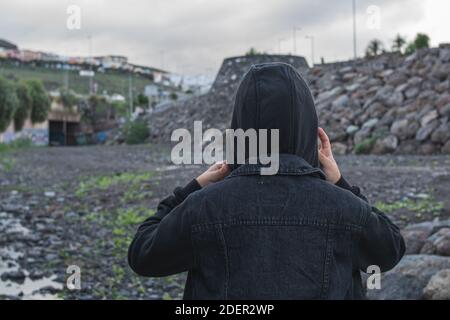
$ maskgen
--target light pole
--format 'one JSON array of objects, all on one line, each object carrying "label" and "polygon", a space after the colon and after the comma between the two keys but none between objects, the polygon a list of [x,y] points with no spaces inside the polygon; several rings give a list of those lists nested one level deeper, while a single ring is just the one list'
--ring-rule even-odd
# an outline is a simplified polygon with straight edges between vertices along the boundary
[{"label": "light pole", "polygon": [[293,54],[296,55],[297,49],[297,44],[296,39],[297,41],[297,36],[296,32],[302,30],[302,28],[300,27],[294,26],[293,29]]},{"label": "light pole", "polygon": [[356,0],[352,0],[353,14],[353,48],[354,58],[356,61],[357,57],[357,47],[356,30]]},{"label": "light pole", "polygon": [[281,53],[281,43],[287,39],[284,38],[282,38],[278,40],[278,49],[280,55]]},{"label": "light pole", "polygon": [[88,35],[89,51],[89,66],[91,73],[89,76],[89,94],[92,94],[93,92],[93,81],[92,70],[93,70],[92,66],[93,62],[92,53],[92,35]]},{"label": "light pole", "polygon": [[307,36],[309,35],[305,36],[306,39],[310,39],[311,41],[311,63],[313,68],[314,66],[314,36]]}]

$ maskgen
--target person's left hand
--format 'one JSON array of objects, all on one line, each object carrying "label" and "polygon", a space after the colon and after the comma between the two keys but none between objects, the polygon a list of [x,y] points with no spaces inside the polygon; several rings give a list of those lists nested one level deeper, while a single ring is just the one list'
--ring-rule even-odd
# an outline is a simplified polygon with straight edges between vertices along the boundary
[{"label": "person's left hand", "polygon": [[338,182],[341,177],[341,174],[337,164],[333,156],[330,141],[327,135],[323,129],[319,127],[318,130],[318,135],[321,143],[321,147],[319,149],[319,160],[321,164],[327,180],[334,184]]},{"label": "person's left hand", "polygon": [[206,170],[206,171],[196,178],[197,181],[201,187],[204,187],[212,183],[217,182],[225,178],[230,172],[229,166],[227,165],[226,161],[222,162],[219,162],[213,165]]}]

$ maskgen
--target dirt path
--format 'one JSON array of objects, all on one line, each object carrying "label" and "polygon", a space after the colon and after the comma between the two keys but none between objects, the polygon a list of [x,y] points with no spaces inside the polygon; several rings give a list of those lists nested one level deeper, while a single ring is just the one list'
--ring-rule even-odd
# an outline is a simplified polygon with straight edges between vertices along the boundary
[{"label": "dirt path", "polygon": [[[69,148],[40,148],[24,150],[13,153],[1,154],[0,177],[0,298],[135,298],[181,298],[185,275],[180,275],[158,279],[148,279],[137,277],[129,270],[126,260],[126,250],[137,224],[151,214],[159,200],[176,186],[185,183],[202,171],[203,167],[193,166],[178,167],[171,164],[168,147],[154,146],[100,146]],[[405,227],[407,223],[450,217],[450,158],[442,156],[435,157],[367,156],[347,156],[338,158],[344,176],[353,184],[359,185],[370,200],[391,215],[396,222]],[[64,289],[67,276],[66,270],[69,265],[78,265],[81,269],[81,291],[71,291]]]}]

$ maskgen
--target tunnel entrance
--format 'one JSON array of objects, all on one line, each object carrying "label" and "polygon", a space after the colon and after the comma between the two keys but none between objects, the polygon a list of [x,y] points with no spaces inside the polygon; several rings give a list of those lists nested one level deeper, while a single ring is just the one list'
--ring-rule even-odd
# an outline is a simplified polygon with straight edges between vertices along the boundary
[{"label": "tunnel entrance", "polygon": [[76,136],[77,131],[78,133],[79,127],[79,123],[75,122],[59,121],[49,120],[49,145],[52,146],[73,145],[77,145]]}]

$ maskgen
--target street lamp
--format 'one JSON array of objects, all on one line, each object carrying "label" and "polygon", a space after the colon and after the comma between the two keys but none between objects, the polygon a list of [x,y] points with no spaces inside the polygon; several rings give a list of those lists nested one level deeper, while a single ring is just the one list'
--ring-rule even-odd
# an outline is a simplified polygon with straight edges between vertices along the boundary
[{"label": "street lamp", "polygon": [[281,43],[286,40],[286,38],[282,38],[278,40],[278,49],[280,55],[281,53]]},{"label": "street lamp", "polygon": [[306,39],[310,39],[311,41],[311,59],[312,67],[314,67],[314,59],[315,61],[314,56],[314,36],[307,36],[309,35],[305,36]]},{"label": "street lamp", "polygon": [[300,27],[294,26],[293,29],[293,54],[296,55],[297,49],[297,44],[296,39],[297,41],[297,36],[296,32],[302,30],[302,28]]},{"label": "street lamp", "polygon": [[356,31],[356,0],[352,0],[353,16],[353,44],[354,58],[356,61],[357,57],[357,48]]}]

